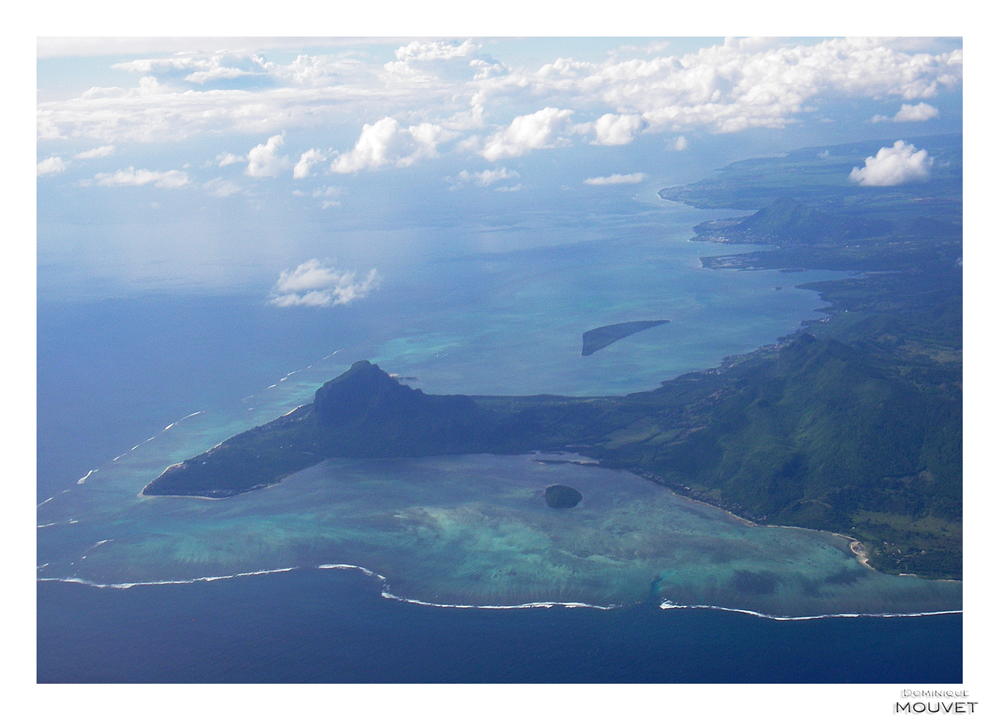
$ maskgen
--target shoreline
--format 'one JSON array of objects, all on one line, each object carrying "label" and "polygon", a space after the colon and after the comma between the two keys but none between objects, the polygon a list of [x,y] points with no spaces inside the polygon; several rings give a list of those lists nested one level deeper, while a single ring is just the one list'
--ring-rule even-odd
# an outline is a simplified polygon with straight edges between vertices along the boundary
[{"label": "shoreline", "polygon": [[[580,601],[536,601],[513,604],[452,604],[427,601],[392,594],[388,579],[380,573],[359,565],[343,563],[325,563],[314,566],[298,566],[242,572],[183,580],[166,580],[108,583],[99,583],[76,577],[66,578],[37,578],[36,582],[72,583],[99,589],[126,590],[142,586],[173,585],[185,585],[276,574],[300,570],[355,570],[382,583],[379,595],[382,599],[432,608],[472,610],[517,610],[563,608],[586,608],[602,611],[616,611],[639,607],[649,602],[625,604],[599,605]],[[675,604],[669,600],[662,600],[655,605],[661,610],[708,610],[742,614],[775,621],[804,621],[837,618],[913,618],[931,616],[964,614],[964,609],[951,609],[931,611],[863,613],[859,612],[845,612],[804,615],[788,615],[770,614],[749,609],[703,604]]]}]

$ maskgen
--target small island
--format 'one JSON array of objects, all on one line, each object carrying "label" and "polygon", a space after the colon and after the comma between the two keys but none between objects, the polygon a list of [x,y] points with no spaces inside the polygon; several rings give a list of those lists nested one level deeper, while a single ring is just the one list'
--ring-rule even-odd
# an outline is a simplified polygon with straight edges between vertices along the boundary
[{"label": "small island", "polygon": [[583,496],[579,491],[569,486],[557,484],[547,487],[544,495],[546,503],[550,508],[559,509],[573,508],[582,500]]},{"label": "small island", "polygon": [[599,327],[585,332],[583,336],[583,343],[582,356],[588,356],[610,345],[615,342],[631,335],[647,329],[668,323],[670,320],[652,320],[648,321],[631,321]]}]

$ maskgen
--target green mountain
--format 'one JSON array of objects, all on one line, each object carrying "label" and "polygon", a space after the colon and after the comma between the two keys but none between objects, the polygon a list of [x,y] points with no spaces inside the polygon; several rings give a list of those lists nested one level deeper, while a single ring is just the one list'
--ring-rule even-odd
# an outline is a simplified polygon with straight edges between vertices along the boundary
[{"label": "green mountain", "polygon": [[830,244],[888,235],[893,229],[893,223],[887,220],[861,218],[824,212],[814,209],[784,195],[747,218],[712,221],[707,221],[695,227],[696,239],[717,242],[774,244],[780,246]]}]

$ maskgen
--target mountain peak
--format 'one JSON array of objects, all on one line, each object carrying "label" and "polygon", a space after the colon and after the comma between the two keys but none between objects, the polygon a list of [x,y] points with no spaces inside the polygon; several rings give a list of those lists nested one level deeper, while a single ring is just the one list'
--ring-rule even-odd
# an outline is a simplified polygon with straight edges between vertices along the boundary
[{"label": "mountain peak", "polygon": [[422,392],[401,384],[378,366],[366,360],[359,360],[339,376],[329,381],[316,391],[314,402],[315,411],[325,423],[333,423],[370,414],[408,406],[417,398],[423,396]]}]

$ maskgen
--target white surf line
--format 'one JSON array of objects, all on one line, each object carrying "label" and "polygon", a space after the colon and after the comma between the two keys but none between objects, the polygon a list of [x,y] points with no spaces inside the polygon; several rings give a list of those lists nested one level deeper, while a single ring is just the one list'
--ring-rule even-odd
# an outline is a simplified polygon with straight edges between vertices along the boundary
[{"label": "white surf line", "polygon": [[57,525],[58,522],[49,522],[51,523],[39,524],[36,527],[36,529],[40,529],[49,527]]},{"label": "white surf line", "polygon": [[[162,431],[133,446],[129,451],[122,453],[112,459],[110,462],[117,462],[128,453],[134,451],[144,444],[154,440],[160,435],[186,419],[197,416],[205,411],[198,411],[189,414],[174,422],[165,427]],[[87,474],[76,481],[77,486],[83,485],[93,474],[99,472],[100,468],[90,470]],[[54,496],[36,506],[36,509],[45,503],[53,500]],[[71,489],[66,489],[60,493],[64,493]]]},{"label": "white surf line", "polygon": [[[293,375],[304,372],[313,368],[313,365],[317,362],[321,362],[328,359],[345,349],[339,349],[319,360],[321,361],[316,361],[303,368],[289,372],[275,383],[268,386],[264,391],[276,388],[281,383],[287,380]],[[251,399],[255,397],[255,393],[241,398],[241,402],[245,404]],[[255,409],[251,407],[246,409],[249,412]]]},{"label": "white surf line", "polygon": [[134,451],[140,447],[140,446],[153,440],[163,433],[171,429],[179,423],[190,418],[204,413],[206,411],[196,411],[185,416],[167,425],[162,431],[139,443],[129,449],[129,451],[124,452],[113,458],[111,462],[116,462],[118,461],[130,452]]},{"label": "white surf line", "polygon": [[[353,564],[337,563],[333,564],[320,564],[314,568],[324,570],[357,570],[369,577],[378,579],[384,585],[380,595],[386,599],[422,606],[441,608],[502,610],[563,607],[568,608],[589,608],[597,610],[616,610],[626,608],[626,605],[600,605],[568,601],[542,601],[508,605],[494,604],[446,604],[407,598],[391,593],[386,577],[368,568]],[[903,618],[963,614],[963,610],[951,610],[905,613],[837,613],[802,616],[780,616],[744,609],[702,604],[687,605],[677,604],[669,600],[665,600],[658,605],[661,610],[690,609],[715,610],[743,614],[776,621],[802,621],[832,618]],[[206,576],[189,579],[104,583],[100,583],[77,577],[61,578],[38,578],[37,582],[53,582],[76,583],[98,588],[126,589],[138,586],[171,585],[180,585],[273,574],[299,570],[300,566],[266,569],[215,576]],[[94,544],[88,551],[115,539],[104,539]],[[40,571],[47,563],[37,567]]]},{"label": "white surf line", "polygon": [[509,605],[443,604],[408,598],[396,595],[390,592],[386,577],[367,568],[358,565],[339,563],[341,564],[322,564],[316,567],[320,569],[357,570],[367,576],[379,579],[383,585],[381,596],[387,599],[424,606],[444,608],[506,610],[511,609],[544,608],[551,608],[555,606],[570,608],[591,608],[601,610],[612,610],[623,606],[601,606],[578,602],[543,601]]},{"label": "white surf line", "polygon": [[81,556],[80,560],[84,560],[87,558],[87,554],[104,544],[114,540],[115,539],[105,539],[97,542],[90,547],[84,550],[84,555]]},{"label": "white surf line", "polygon": [[449,604],[429,602],[416,599],[411,599],[398,596],[387,591],[383,591],[380,595],[384,598],[422,606],[442,608],[504,610],[561,607],[568,608],[589,608],[599,610],[616,610],[623,606],[605,606],[595,605],[579,602],[544,601],[510,605],[485,605],[463,604]]},{"label": "white surf line", "polygon": [[76,481],[76,485],[83,485],[86,480],[93,474],[97,472],[100,469],[91,469],[87,474]]},{"label": "white surf line", "polygon": [[664,601],[659,606],[662,610],[683,609],[699,609],[716,610],[743,614],[778,621],[794,621],[815,620],[829,618],[903,618],[958,614],[962,614],[963,610],[952,610],[905,613],[836,613],[805,616],[784,616],[767,614],[746,609],[732,608],[711,605],[697,604],[691,605],[675,604],[670,601]]},{"label": "white surf line", "polygon": [[376,578],[380,580],[384,583],[387,582],[387,578],[380,574],[369,569],[361,566],[350,564],[342,564],[321,564],[316,568],[325,570],[329,569],[350,570],[356,570],[360,571],[367,576]]},{"label": "white surf line", "polygon": [[[314,364],[310,364],[306,367],[289,372],[276,383],[268,387],[268,390],[277,386],[277,384],[285,381],[295,374],[302,373],[313,368]],[[337,353],[339,353],[341,349],[340,349],[320,360],[327,360]],[[244,403],[248,399],[254,396],[248,396],[244,399]]]},{"label": "white surf line", "polygon": [[126,589],[138,586],[177,585],[184,585],[202,582],[209,582],[237,578],[274,574],[295,570],[299,567],[288,567],[286,568],[270,569],[215,576],[207,576],[183,580],[166,580],[111,583],[100,583],[77,577],[61,578],[38,578],[37,582],[51,582],[76,583],[96,588]]}]

